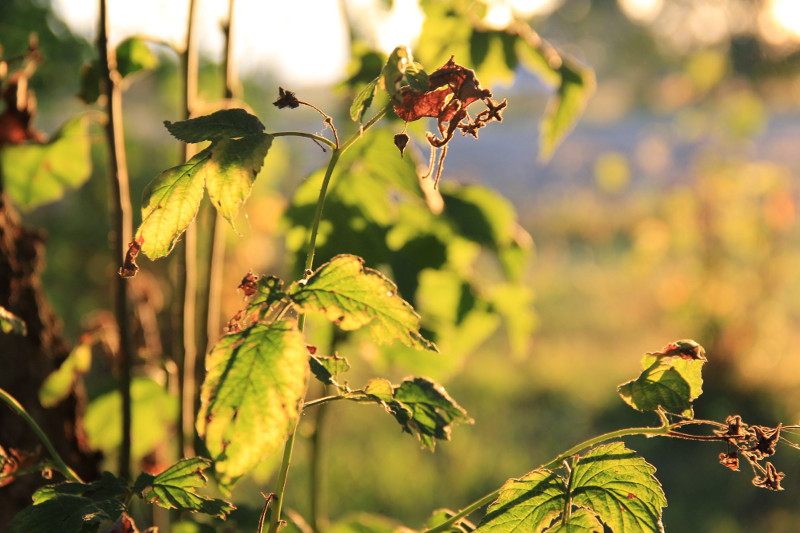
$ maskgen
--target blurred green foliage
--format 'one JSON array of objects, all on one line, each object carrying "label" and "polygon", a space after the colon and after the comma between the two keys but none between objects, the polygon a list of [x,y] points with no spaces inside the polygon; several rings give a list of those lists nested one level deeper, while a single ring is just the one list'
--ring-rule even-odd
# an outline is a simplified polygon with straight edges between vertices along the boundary
[{"label": "blurred green foliage", "polygon": [[[537,190],[531,196],[506,199],[490,189],[492,176],[479,186],[446,172],[439,193],[420,190],[416,170],[420,155],[397,156],[389,129],[375,134],[348,153],[338,167],[320,231],[318,264],[342,252],[354,253],[388,274],[422,315],[424,332],[436,341],[442,355],[416,354],[402,347],[372,348],[362,335],[336,341],[339,352],[357,362],[346,379],[359,384],[380,371],[397,381],[412,371],[448,380],[448,390],[476,421],[430,455],[411,439],[399,439],[397,426],[382,413],[357,405],[333,405],[326,422],[327,504],[336,531],[352,531],[350,513],[369,508],[418,527],[435,507],[460,507],[592,433],[653,421],[629,410],[614,394],[614,386],[636,374],[639,355],[675,338],[694,338],[707,348],[705,394],[695,407],[698,416],[721,419],[732,413],[767,422],[796,421],[800,407],[797,319],[800,315],[800,238],[796,217],[798,193],[791,156],[797,137],[762,139],[778,120],[795,122],[799,105],[791,97],[798,70],[797,51],[779,57],[758,39],[735,36],[729,42],[678,53],[666,49],[656,32],[627,20],[613,2],[593,2],[579,18],[579,0],[569,0],[549,18],[533,23],[544,35],[575,44],[570,50],[597,71],[598,96],[587,108],[588,122],[613,131],[618,121],[637,113],[663,126],[652,139],[632,139],[630,146],[606,148],[601,128],[588,152],[568,139],[549,166],[528,170],[536,188],[535,173],[585,159],[581,181]],[[785,493],[771,494],[753,489],[746,474],[736,475],[716,465],[718,448],[642,439],[628,444],[657,466],[669,503],[664,520],[667,530],[735,533],[754,530],[793,533],[800,516],[796,508],[800,461],[784,456]],[[297,277],[322,172],[314,171],[324,156],[275,145],[244,209],[249,217],[242,236],[229,233],[226,311],[231,316],[241,303],[234,288],[247,269]],[[106,253],[107,223],[103,151],[93,148],[94,169],[87,185],[61,202],[29,213],[26,221],[49,232],[46,286],[74,340],[88,311],[109,306],[107,278],[114,269]],[[462,24],[457,14],[467,2],[423,2],[429,14],[414,56],[431,72],[454,54],[488,86],[510,82],[524,67],[537,74],[570,106],[571,92],[589,82],[573,72],[548,69],[547,59],[507,32]],[[51,131],[78,105],[66,96],[78,93],[80,64],[91,62],[91,43],[73,35],[39,2],[12,1],[0,3],[0,41],[7,56],[23,51],[35,29],[45,61],[31,82],[41,101],[41,126]],[[134,199],[155,175],[176,163],[177,152],[160,123],[178,116],[176,60],[159,49],[160,66],[131,85],[125,100]],[[118,398],[95,387],[86,421],[89,441],[97,449],[112,453],[120,437],[108,432]],[[267,109],[277,85],[264,79],[246,81],[246,96],[272,132],[288,124],[322,128],[315,122]],[[362,39],[353,43],[353,65],[339,91],[353,96],[380,72],[384,56]],[[306,511],[307,444],[301,439],[288,498],[299,511]],[[169,433],[150,431],[155,425],[135,413],[137,458],[152,454]],[[245,482],[233,495],[255,512],[240,512],[248,528],[261,503],[255,485]],[[169,301],[173,291],[163,280],[168,265],[147,264],[154,293]],[[200,87],[210,96],[222,92],[217,66],[206,60]],[[167,428],[175,416],[174,396],[162,392],[150,412],[158,412]],[[308,93],[331,105],[340,124],[347,120],[348,104],[310,87]],[[327,346],[332,333],[312,323],[317,345]],[[484,150],[465,142],[453,147],[451,161],[460,150]],[[134,389],[161,386],[142,376]],[[211,221],[201,208],[200,225],[207,229]],[[429,203],[441,201],[442,212],[434,215]],[[531,151],[522,139],[514,149]],[[312,431],[307,418],[300,435]]]}]

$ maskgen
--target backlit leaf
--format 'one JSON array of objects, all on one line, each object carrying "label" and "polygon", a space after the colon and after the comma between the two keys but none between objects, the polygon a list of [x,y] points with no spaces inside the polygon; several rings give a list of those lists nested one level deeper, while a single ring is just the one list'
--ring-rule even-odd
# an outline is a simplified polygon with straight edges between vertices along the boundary
[{"label": "backlit leaf", "polygon": [[313,355],[309,357],[309,362],[310,368],[314,376],[322,383],[330,385],[339,386],[336,378],[339,373],[347,372],[350,368],[350,364],[346,358],[334,354],[333,356],[329,356]]},{"label": "backlit leaf", "polygon": [[250,194],[253,183],[263,163],[272,142],[273,137],[262,132],[237,139],[224,139],[214,143],[208,150],[210,154],[195,179],[204,180],[212,203],[223,217],[233,226],[233,218]]},{"label": "backlit leaf", "polygon": [[210,460],[197,457],[182,460],[156,476],[142,472],[133,488],[139,492],[144,491],[143,495],[146,501],[156,503],[161,507],[202,513],[222,518],[234,508],[231,504],[223,500],[203,497],[196,493],[196,488],[206,487],[207,479],[202,471],[212,466]]},{"label": "backlit leaf", "polygon": [[503,486],[497,499],[488,507],[487,512],[475,533],[512,533],[520,531],[539,533],[546,531],[553,521],[563,513],[567,489],[564,479],[550,471],[541,469],[533,471],[518,479],[508,480]]},{"label": "backlit leaf", "polygon": [[116,50],[117,69],[123,77],[144,70],[149,70],[157,67],[159,63],[158,57],[152,51],[143,39],[136,37],[132,37],[121,41]]},{"label": "backlit leaf", "polygon": [[350,116],[353,121],[357,122],[361,122],[365,113],[369,108],[373,100],[379,79],[376,78],[365,86],[358,94],[354,100],[350,108]]},{"label": "backlit leaf", "polygon": [[436,440],[449,440],[452,426],[458,423],[474,423],[462,407],[455,402],[441,385],[426,378],[416,377],[404,380],[399,386],[392,386],[390,382],[381,378],[372,379],[363,391],[386,408],[387,412],[393,415],[405,432],[416,435],[424,447],[435,450]]},{"label": "backlit leaf", "polygon": [[[655,468],[619,441],[593,448],[573,462],[569,482],[553,472],[542,469],[536,470],[518,479],[511,479],[502,487],[498,499],[489,506],[487,513],[476,533],[509,533],[528,530],[533,533],[563,533],[569,531],[602,533],[604,529],[597,522],[602,522],[608,529],[617,533],[655,533],[663,531],[661,520],[662,508],[666,506],[666,500],[660,484],[654,476]],[[564,508],[570,505],[570,518],[565,521]]]},{"label": "backlit leaf", "polygon": [[87,129],[88,116],[83,115],[71,119],[45,144],[32,143],[6,146],[0,152],[0,174],[5,188],[19,207],[25,210],[58,200],[63,196],[66,190],[80,187],[91,175],[91,144]]},{"label": "backlit leaf", "polygon": [[664,531],[661,521],[662,510],[667,504],[665,496],[660,484],[654,476],[655,468],[621,442],[597,446],[581,457],[573,469],[571,484],[571,500],[574,505],[592,510],[611,531],[621,533],[639,533]]},{"label": "backlit leaf", "polygon": [[208,115],[177,122],[164,121],[165,126],[173,136],[182,141],[190,143],[196,143],[208,140],[230,139],[259,134],[264,131],[264,126],[258,118],[244,110],[239,108],[221,110]]},{"label": "backlit leaf", "polygon": [[204,184],[202,179],[197,176],[212,154],[207,150],[203,150],[184,164],[168,169],[155,178],[144,190],[142,204],[142,222],[136,234],[136,240],[142,242],[141,250],[152,259],[160,258],[169,254],[180,236],[195,218],[204,193]]},{"label": "backlit leaf", "polygon": [[435,346],[419,333],[419,316],[407,302],[398,296],[396,286],[379,272],[365,267],[362,259],[351,255],[339,255],[320,267],[306,280],[294,283],[288,290],[289,297],[305,312],[320,312],[344,330],[354,330],[368,325],[375,341],[383,344],[397,339],[405,345],[419,349],[436,350]]},{"label": "backlit leaf", "polygon": [[61,365],[46,378],[39,390],[39,399],[42,406],[48,408],[57,404],[69,395],[77,378],[89,371],[91,364],[91,345],[78,343]]},{"label": "backlit leaf", "polygon": [[207,375],[201,391],[201,408],[197,418],[198,433],[203,437],[222,486],[229,487],[240,477],[248,473],[263,460],[279,452],[287,435],[298,417],[297,405],[304,393],[308,354],[304,340],[295,323],[281,321],[268,324],[259,324],[237,333],[224,336],[214,347],[206,359]]},{"label": "backlit leaf", "polygon": [[[131,383],[132,411],[132,440],[131,455],[134,460],[140,459],[155,449],[170,436],[170,426],[174,424],[177,418],[178,404],[177,399],[169,394],[162,385],[147,377],[134,377]],[[119,390],[115,389],[93,399],[86,408],[84,423],[88,445],[91,449],[101,451],[107,454],[116,454],[122,442],[122,402]]]},{"label": "backlit leaf", "polygon": [[[642,360],[643,371],[637,379],[624,383],[618,387],[618,392],[622,399],[635,409],[642,411],[654,411],[660,408],[673,413],[691,417],[693,412],[692,403],[702,392],[702,368],[706,360],[703,348],[693,341],[678,341],[667,346],[663,351],[645,354]],[[681,347],[687,348],[682,352]]]},{"label": "backlit leaf", "polygon": [[541,124],[540,133],[540,151],[539,156],[542,161],[549,160],[556,148],[567,134],[571,131],[580,116],[583,112],[588,101],[594,92],[596,85],[595,75],[592,70],[585,67],[574,65],[565,61],[559,70],[561,77],[560,83],[556,93],[552,98]]}]

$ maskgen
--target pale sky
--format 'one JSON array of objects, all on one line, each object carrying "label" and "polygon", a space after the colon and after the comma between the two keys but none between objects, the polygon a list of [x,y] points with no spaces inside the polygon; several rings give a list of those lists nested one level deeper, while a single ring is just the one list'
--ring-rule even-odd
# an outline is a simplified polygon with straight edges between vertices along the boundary
[{"label": "pale sky", "polygon": [[[234,19],[235,28],[234,49],[241,70],[246,73],[271,68],[285,83],[329,83],[341,80],[345,76],[348,42],[339,0],[236,0]],[[185,37],[189,0],[109,0],[110,37],[112,44],[132,35],[147,35],[182,47]],[[398,0],[390,13],[372,0],[348,0],[352,17],[381,26],[375,44],[389,50],[400,44],[410,44],[417,35],[423,18],[415,0]],[[202,51],[212,57],[221,59],[223,44],[221,24],[227,17],[228,0],[196,0],[198,34]],[[96,35],[98,1],[94,0],[54,0],[54,8],[70,27],[92,40]]]}]

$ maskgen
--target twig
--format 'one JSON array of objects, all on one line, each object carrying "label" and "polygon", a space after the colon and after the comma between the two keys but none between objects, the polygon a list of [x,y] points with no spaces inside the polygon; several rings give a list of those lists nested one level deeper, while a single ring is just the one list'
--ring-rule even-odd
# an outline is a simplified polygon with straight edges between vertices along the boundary
[{"label": "twig", "polygon": [[[114,261],[123,262],[126,244],[132,240],[132,219],[128,177],[122,118],[122,95],[120,85],[121,77],[116,68],[116,58],[108,43],[108,20],[106,0],[100,0],[99,30],[97,42],[100,66],[107,96],[107,110],[106,137],[109,150],[110,172],[113,209],[113,224],[112,249]],[[119,385],[122,401],[122,441],[120,450],[119,467],[120,477],[130,478],[131,430],[131,397],[130,392],[132,353],[128,323],[127,300],[127,279],[117,275],[115,282],[115,314],[119,330],[120,341],[119,362],[120,381]]]}]

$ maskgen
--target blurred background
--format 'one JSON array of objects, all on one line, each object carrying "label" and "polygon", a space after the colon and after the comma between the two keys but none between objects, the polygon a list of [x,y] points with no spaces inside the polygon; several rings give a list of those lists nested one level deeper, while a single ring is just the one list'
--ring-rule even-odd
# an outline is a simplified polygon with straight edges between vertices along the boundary
[{"label": "blurred background", "polygon": [[[450,145],[441,184],[445,218],[421,214],[425,195],[391,193],[390,217],[368,211],[369,200],[343,185],[325,208],[332,225],[323,231],[321,258],[344,252],[358,253],[396,279],[403,296],[415,303],[443,354],[433,356],[372,347],[363,337],[336,338],[334,347],[354,365],[346,379],[355,387],[377,374],[397,380],[414,373],[438,379],[475,420],[429,454],[378,408],[334,404],[325,414],[322,482],[326,513],[333,523],[359,510],[379,513],[418,528],[434,508],[461,507],[587,437],[619,427],[658,423],[653,417],[632,411],[617,397],[615,386],[638,375],[640,355],[678,339],[693,338],[707,349],[704,395],[695,403],[696,416],[721,420],[736,412],[753,424],[798,423],[800,412],[800,246],[797,217],[800,128],[800,2],[793,0],[487,0],[482,2],[390,0],[264,2],[236,0],[233,43],[242,97],[271,131],[298,130],[326,133],[314,113],[272,108],[280,84],[332,115],[342,131],[354,131],[347,112],[354,94],[375,75],[394,46],[406,43],[430,73],[452,54],[508,105],[502,124],[489,124],[478,141],[458,136]],[[783,493],[753,488],[748,471],[735,474],[716,464],[722,446],[631,438],[626,443],[656,466],[670,505],[663,515],[666,530],[737,533],[746,531],[795,532],[799,523],[800,459],[795,450],[781,449],[774,463],[786,474]],[[25,223],[47,233],[45,289],[73,343],[111,307],[108,198],[105,153],[99,125],[92,127],[92,177],[54,203],[22,209]],[[110,2],[112,42],[142,35],[156,63],[129,79],[124,98],[125,126],[136,225],[144,186],[161,171],[178,163],[179,148],[161,122],[180,119],[181,80],[176,53],[184,38],[188,1]],[[308,222],[305,197],[327,156],[312,144],[276,141],[235,230],[227,228],[221,325],[243,305],[235,287],[248,271],[293,278]],[[44,60],[30,81],[39,103],[34,127],[50,135],[75,114],[98,108],[81,102],[81,69],[95,58],[96,5],[87,1],[6,0],[0,4],[0,41],[5,59],[24,53],[34,32]],[[147,301],[136,313],[156,317],[160,347],[141,348],[141,374],[160,382],[147,360],[172,357],[168,310],[174,299],[169,260],[142,261],[138,282]],[[211,107],[223,97],[222,63],[228,2],[198,0],[198,21],[201,46],[200,98]],[[343,173],[342,184],[383,173],[407,174],[427,165],[427,148],[420,134],[433,123],[410,130],[417,143],[399,164],[395,150],[378,147],[364,169]],[[580,74],[572,113],[577,122],[549,158],[539,152],[555,108],[572,98],[564,81],[569,73]],[[241,509],[228,526],[251,523],[260,506],[258,490],[269,490],[269,465],[233,493]],[[513,21],[526,21],[569,67],[541,63],[548,49],[524,52],[518,40],[502,37]],[[288,506],[307,513],[308,444],[302,441],[293,470]],[[160,433],[141,438],[138,459],[150,460],[175,431],[168,407]],[[109,416],[107,403],[86,414],[91,445],[111,455],[117,442],[92,435],[91,422]],[[103,399],[110,388],[101,376],[86,375],[89,400]],[[210,245],[202,236],[215,223],[206,208],[198,218],[202,255]],[[330,346],[331,333],[311,324],[320,346]],[[141,411],[139,433],[145,435],[150,405]],[[316,417],[308,415],[300,434],[312,434]],[[386,132],[397,133],[403,123],[389,122]]]}]

